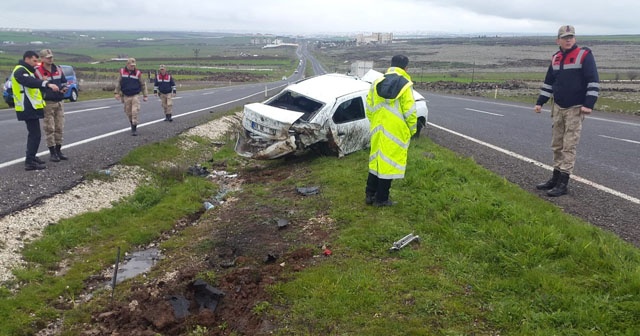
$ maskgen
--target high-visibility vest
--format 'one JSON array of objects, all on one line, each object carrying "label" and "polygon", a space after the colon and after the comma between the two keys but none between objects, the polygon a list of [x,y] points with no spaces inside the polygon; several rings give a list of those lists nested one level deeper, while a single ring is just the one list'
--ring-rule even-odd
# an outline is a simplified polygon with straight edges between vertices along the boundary
[{"label": "high-visibility vest", "polygon": [[409,146],[411,136],[417,132],[417,112],[413,95],[413,84],[408,74],[401,68],[391,67],[386,74],[394,73],[405,78],[407,82],[402,88],[395,99],[386,99],[378,94],[377,85],[383,78],[374,81],[367,97],[367,116],[370,122],[371,144],[369,163],[369,172],[383,179],[398,179],[403,178],[405,173]]},{"label": "high-visibility vest", "polygon": [[34,109],[41,109],[45,107],[45,103],[42,96],[41,92],[39,88],[32,88],[26,87],[19,83],[16,79],[14,73],[20,68],[24,68],[30,76],[35,78],[34,74],[25,67],[21,65],[17,65],[14,69],[11,76],[13,97],[15,105],[15,112],[23,112],[25,109],[25,97],[29,100]]}]

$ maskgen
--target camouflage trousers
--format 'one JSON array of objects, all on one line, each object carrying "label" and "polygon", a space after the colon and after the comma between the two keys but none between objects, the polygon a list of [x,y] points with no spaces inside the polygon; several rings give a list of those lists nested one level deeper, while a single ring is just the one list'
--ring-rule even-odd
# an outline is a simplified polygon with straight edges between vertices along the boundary
[{"label": "camouflage trousers", "polygon": [[551,146],[553,153],[554,168],[565,173],[572,174],[575,162],[577,145],[579,143],[584,115],[580,112],[581,104],[567,108],[563,108],[554,103],[551,114],[553,122],[552,137],[552,142]]},{"label": "camouflage trousers", "polygon": [[165,115],[170,114],[172,114],[173,101],[172,97],[174,97],[172,93],[165,94],[163,93],[158,93],[159,97],[161,101],[162,107]]},{"label": "camouflage trousers", "polygon": [[138,116],[140,109],[140,104],[139,95],[134,95],[132,96],[123,96],[122,101],[124,104],[124,111],[128,118],[128,119],[132,125],[138,125]]},{"label": "camouflage trousers", "polygon": [[43,131],[44,130],[47,147],[52,147],[56,145],[62,145],[64,125],[64,106],[63,102],[46,101],[46,104],[44,108]]}]

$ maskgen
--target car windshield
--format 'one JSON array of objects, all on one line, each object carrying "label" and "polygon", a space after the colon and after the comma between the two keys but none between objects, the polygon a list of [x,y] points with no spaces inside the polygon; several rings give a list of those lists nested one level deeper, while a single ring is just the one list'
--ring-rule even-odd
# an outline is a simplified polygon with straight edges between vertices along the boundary
[{"label": "car windshield", "polygon": [[62,69],[64,74],[65,74],[65,77],[68,77],[75,76],[75,74],[73,70],[73,68],[66,66],[61,66]]},{"label": "car windshield", "polygon": [[304,113],[304,115],[300,118],[305,121],[309,121],[315,114],[318,111],[322,108],[323,104],[304,96],[291,91],[285,91],[278,95],[274,99],[267,103],[267,105],[283,109]]}]

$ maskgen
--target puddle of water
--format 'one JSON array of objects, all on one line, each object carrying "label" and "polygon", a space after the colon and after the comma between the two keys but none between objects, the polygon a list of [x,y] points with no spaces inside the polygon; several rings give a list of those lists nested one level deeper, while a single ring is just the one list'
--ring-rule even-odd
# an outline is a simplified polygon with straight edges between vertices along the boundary
[{"label": "puddle of water", "polygon": [[125,258],[118,268],[118,272],[116,282],[116,284],[133,277],[146,272],[150,270],[160,257],[160,251],[156,248],[151,248],[146,250],[134,252],[127,256]]}]

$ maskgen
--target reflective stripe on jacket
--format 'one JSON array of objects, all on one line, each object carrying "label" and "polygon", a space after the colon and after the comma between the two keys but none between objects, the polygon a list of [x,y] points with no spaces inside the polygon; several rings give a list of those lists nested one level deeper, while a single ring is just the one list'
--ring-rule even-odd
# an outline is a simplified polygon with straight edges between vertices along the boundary
[{"label": "reflective stripe on jacket", "polygon": [[121,92],[126,96],[133,96],[141,93],[141,91],[146,98],[147,94],[146,82],[142,78],[141,70],[136,69],[130,72],[126,67],[119,70],[120,78],[116,87],[115,93],[119,94]]},{"label": "reflective stripe on jacket", "polygon": [[176,86],[172,76],[166,72],[164,75],[158,73],[155,79],[154,86],[154,93],[159,92],[165,94],[172,93],[176,93]]},{"label": "reflective stripe on jacket", "polygon": [[367,108],[366,115],[370,122],[371,146],[369,161],[369,172],[383,179],[398,179],[403,178],[405,173],[409,146],[411,136],[417,132],[417,112],[413,92],[413,84],[409,75],[402,68],[390,67],[384,77],[374,81],[367,96]]},{"label": "reflective stripe on jacket", "polygon": [[61,91],[55,92],[50,88],[46,86],[43,90],[43,98],[47,101],[51,101],[58,102],[64,100],[64,94],[62,91],[62,89],[67,82],[67,80],[63,72],[62,68],[54,64],[51,65],[51,72],[46,69],[43,64],[41,64],[37,66],[36,65],[34,74],[36,78],[44,80],[48,80],[48,82],[57,85],[60,90]]},{"label": "reflective stripe on jacket", "polygon": [[12,89],[16,112],[25,112],[25,97],[28,99],[31,105],[35,109],[43,109],[45,105],[41,92],[39,88],[33,88],[24,86],[18,82],[15,75],[17,70],[24,69],[29,75],[35,79],[34,73],[32,73],[29,69],[22,65],[17,65],[14,69],[11,76],[12,84]]},{"label": "reflective stripe on jacket", "polygon": [[594,107],[599,95],[599,77],[594,56],[590,49],[586,48],[581,48],[576,45],[569,50],[563,51],[562,49],[554,54],[551,61],[537,100],[536,105],[544,105],[552,96],[555,103],[564,108],[580,105],[590,108]]}]

